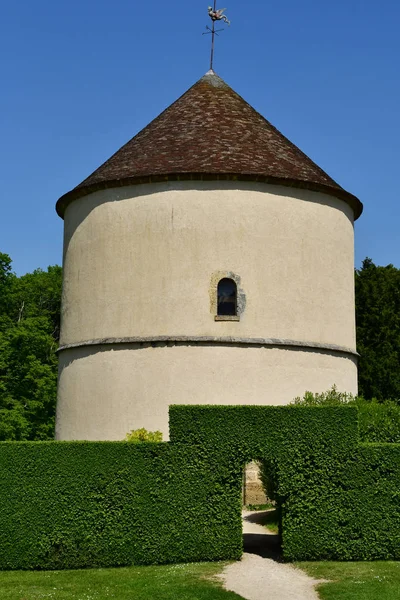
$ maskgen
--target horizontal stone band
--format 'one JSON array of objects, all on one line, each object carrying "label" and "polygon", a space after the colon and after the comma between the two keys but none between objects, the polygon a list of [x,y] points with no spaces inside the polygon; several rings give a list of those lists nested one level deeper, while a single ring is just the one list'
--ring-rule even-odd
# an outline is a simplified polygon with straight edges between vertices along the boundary
[{"label": "horizontal stone band", "polygon": [[89,340],[63,345],[58,348],[57,352],[75,348],[104,345],[141,344],[151,345],[155,344],[188,345],[228,345],[251,346],[278,347],[300,349],[317,350],[333,353],[344,354],[359,357],[358,353],[352,349],[333,344],[329,344],[313,342],[300,341],[276,338],[247,338],[227,336],[223,337],[203,336],[157,336],[153,337],[136,337],[108,338]]}]

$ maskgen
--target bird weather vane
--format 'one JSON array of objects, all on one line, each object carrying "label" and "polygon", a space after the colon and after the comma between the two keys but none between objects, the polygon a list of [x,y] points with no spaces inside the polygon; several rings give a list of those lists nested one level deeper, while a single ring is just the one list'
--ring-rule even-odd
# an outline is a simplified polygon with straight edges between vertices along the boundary
[{"label": "bird weather vane", "polygon": [[208,13],[212,21],[212,29],[208,25],[206,28],[208,31],[202,34],[205,35],[211,34],[212,37],[211,48],[210,69],[213,70],[214,53],[215,37],[220,32],[224,29],[215,29],[215,25],[217,21],[221,21],[225,23],[229,26],[230,22],[227,17],[224,13],[227,8],[221,9],[216,9],[216,0],[214,0],[214,7],[208,6]]}]

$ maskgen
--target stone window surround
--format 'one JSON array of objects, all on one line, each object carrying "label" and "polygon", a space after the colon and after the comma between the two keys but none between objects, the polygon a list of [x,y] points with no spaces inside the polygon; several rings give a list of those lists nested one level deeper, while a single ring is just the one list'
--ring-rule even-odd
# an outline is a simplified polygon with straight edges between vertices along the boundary
[{"label": "stone window surround", "polygon": [[[222,270],[221,271],[217,271],[212,274],[209,291],[210,299],[210,311],[214,316],[214,321],[219,322],[225,321],[238,322],[240,321],[241,314],[243,314],[246,304],[246,297],[241,285],[241,277],[232,271]],[[218,315],[218,285],[221,280],[226,278],[227,279],[231,279],[236,283],[237,289],[237,315],[233,316],[231,315]]]}]

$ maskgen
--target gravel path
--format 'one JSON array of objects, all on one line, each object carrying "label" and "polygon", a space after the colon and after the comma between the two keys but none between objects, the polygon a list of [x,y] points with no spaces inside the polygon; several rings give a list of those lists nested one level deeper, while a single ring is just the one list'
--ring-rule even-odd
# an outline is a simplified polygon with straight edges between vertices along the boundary
[{"label": "gravel path", "polygon": [[247,600],[318,600],[319,596],[313,587],[320,582],[311,578],[301,571],[288,564],[277,562],[279,555],[279,543],[278,536],[270,533],[258,523],[265,517],[265,512],[255,512],[243,511],[244,554],[241,561],[227,566],[221,574],[225,589],[235,592]]}]

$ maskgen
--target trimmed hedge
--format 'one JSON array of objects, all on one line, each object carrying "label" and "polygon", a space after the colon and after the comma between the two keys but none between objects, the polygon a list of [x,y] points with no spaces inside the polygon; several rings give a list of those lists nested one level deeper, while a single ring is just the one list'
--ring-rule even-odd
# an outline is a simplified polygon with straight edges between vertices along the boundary
[{"label": "trimmed hedge", "polygon": [[400,443],[400,403],[392,400],[384,400],[379,402],[375,399],[368,401],[361,397],[355,397],[350,394],[339,391],[336,386],[332,386],[328,391],[320,393],[305,392],[304,397],[296,397],[293,402],[294,405],[307,407],[348,406],[352,406],[358,408],[359,428],[360,442],[377,443]]},{"label": "trimmed hedge", "polygon": [[242,465],[252,459],[264,460],[276,483],[275,491],[282,519],[282,543],[284,558],[291,560],[336,559],[349,560],[400,558],[400,444],[362,444],[358,443],[357,412],[356,407],[304,407],[292,405],[281,407],[207,407],[173,406],[170,410],[171,439],[224,449],[227,455],[236,457]]},{"label": "trimmed hedge", "polygon": [[336,407],[174,406],[170,409],[171,442],[134,444],[125,442],[0,442],[0,569],[56,569],[166,563],[240,558],[242,551],[241,496],[243,465],[253,459],[264,460],[275,482],[282,521],[283,556],[288,559],[373,559],[400,558],[400,444],[359,444],[356,407]]},{"label": "trimmed hedge", "polygon": [[62,569],[229,559],[239,559],[242,552],[240,502],[241,473],[232,468],[231,459],[217,458],[203,449],[165,443],[149,444],[136,444],[120,442],[5,442],[0,444],[0,569]]},{"label": "trimmed hedge", "polygon": [[267,453],[271,456],[283,455],[291,448],[306,451],[319,445],[323,448],[331,448],[338,452],[356,446],[358,442],[358,431],[357,410],[353,407],[299,407],[294,405],[278,406],[203,406],[171,405],[169,412],[170,441],[210,447],[217,452],[235,453],[243,460],[247,461],[260,458]]},{"label": "trimmed hedge", "polygon": [[363,560],[388,559],[400,560],[400,444],[361,444],[348,476],[350,485],[346,499],[346,506],[349,516],[346,529],[340,532],[342,542],[344,558]]},{"label": "trimmed hedge", "polygon": [[355,400],[359,413],[360,437],[361,441],[372,443],[400,443],[400,405],[392,401],[385,401],[381,403],[374,401],[366,401],[360,398]]}]

